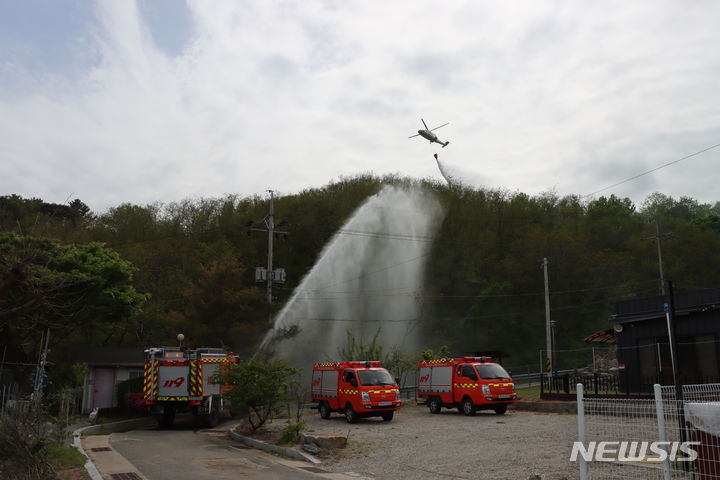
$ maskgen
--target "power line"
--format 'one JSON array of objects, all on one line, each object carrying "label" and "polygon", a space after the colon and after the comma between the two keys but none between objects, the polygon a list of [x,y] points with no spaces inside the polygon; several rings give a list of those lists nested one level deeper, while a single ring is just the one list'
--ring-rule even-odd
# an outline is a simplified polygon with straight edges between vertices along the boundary
[{"label": "power line", "polygon": [[[293,319],[295,325],[301,322],[310,321],[322,322],[365,323],[369,322],[376,323],[383,323],[388,322],[392,323],[407,322],[418,322],[424,319],[420,317],[405,319],[387,319],[383,320],[377,319],[364,319],[360,318],[356,319],[346,318],[320,317],[307,317],[303,318],[297,318]],[[493,318],[499,318],[519,315],[540,314],[544,313],[544,310],[534,309],[536,310],[517,311],[479,315],[463,316],[441,317],[438,319],[443,321],[450,320],[479,320]],[[560,310],[564,311],[578,309],[592,306],[607,303],[608,299],[590,302],[586,302],[579,304],[556,307],[552,310],[556,311]]]},{"label": "power line", "polygon": [[[388,270],[392,268],[418,260],[426,257],[432,254],[429,252],[415,257],[413,257],[405,260],[382,268],[374,271],[364,273],[355,277],[332,283],[317,289],[309,290],[310,291],[322,291],[333,286],[354,281],[378,273]],[[297,291],[305,291],[307,290],[298,288]]]},{"label": "power line", "polygon": [[686,156],[667,163],[660,166],[634,176],[616,183],[593,192],[583,196],[582,199],[596,194],[603,191],[620,185],[661,169],[679,162],[701,154],[715,148],[720,147],[720,143],[719,143],[699,151]]},{"label": "power line", "polygon": [[[344,300],[363,299],[377,297],[410,296],[426,299],[463,299],[508,298],[533,297],[543,296],[544,292],[510,294],[478,295],[435,295],[423,294],[422,290],[410,289],[413,287],[400,287],[395,289],[379,290],[331,291],[320,289],[298,289],[297,291],[306,292],[302,299],[307,300]],[[606,290],[621,288],[634,285],[642,285],[656,282],[657,279],[633,282],[618,285],[594,287],[579,289],[549,292],[553,296],[567,294]],[[323,296],[312,296],[307,294],[307,292],[316,292],[324,294]],[[282,288],[285,290],[293,290],[290,288]],[[329,296],[334,294],[338,296]]]},{"label": "power line", "polygon": [[403,234],[399,234],[380,232],[370,232],[340,229],[335,233],[339,234],[359,236],[375,238],[412,241],[427,242],[431,242],[435,240],[435,237]]}]

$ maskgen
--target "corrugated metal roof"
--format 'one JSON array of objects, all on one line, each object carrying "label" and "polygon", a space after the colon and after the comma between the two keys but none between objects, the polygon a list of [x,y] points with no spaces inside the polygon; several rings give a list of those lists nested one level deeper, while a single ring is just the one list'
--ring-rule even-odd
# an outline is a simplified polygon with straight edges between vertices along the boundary
[{"label": "corrugated metal roof", "polygon": [[615,344],[617,340],[613,328],[605,328],[607,329],[600,330],[594,333],[587,336],[582,340],[585,342],[592,343],[596,343]]},{"label": "corrugated metal roof", "polygon": [[[616,313],[611,318],[611,322],[618,323],[641,321],[665,317],[665,307],[666,299],[663,295],[645,298],[618,302],[615,309]],[[720,289],[708,289],[685,291],[675,294],[674,301],[676,315],[686,315],[692,312],[716,310],[720,308]]]}]

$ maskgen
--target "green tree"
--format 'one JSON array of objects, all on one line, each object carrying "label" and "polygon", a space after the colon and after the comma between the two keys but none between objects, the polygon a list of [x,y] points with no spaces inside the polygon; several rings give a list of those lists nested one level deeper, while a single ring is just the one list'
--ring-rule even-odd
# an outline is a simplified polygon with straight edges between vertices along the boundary
[{"label": "green tree", "polygon": [[279,412],[283,402],[287,402],[299,371],[280,359],[265,361],[252,359],[232,365],[217,375],[212,381],[233,387],[226,395],[230,397],[233,413],[246,415],[253,432],[261,427],[271,415]]},{"label": "green tree", "polygon": [[[37,238],[8,233],[0,233],[0,334],[10,353],[27,361],[31,358],[30,354],[37,346],[41,333],[48,329],[52,332],[51,339],[53,345],[94,344],[98,345],[119,344],[136,334],[132,320],[149,297],[137,292],[131,282],[135,267],[121,258],[118,253],[98,243],[78,245],[61,243],[55,240]],[[58,354],[70,353],[71,348],[60,348]]]},{"label": "green tree", "polygon": [[340,361],[366,360],[371,361],[377,360],[380,361],[383,359],[383,348],[379,343],[379,339],[381,330],[379,327],[369,342],[362,338],[356,338],[354,334],[349,330],[346,331],[347,338],[345,346],[339,347],[337,351]]},{"label": "green tree", "polygon": [[245,269],[234,257],[226,256],[210,263],[197,272],[194,280],[185,292],[187,303],[183,311],[173,311],[169,313],[169,322],[177,332],[183,332],[188,340],[188,344],[194,346],[221,345],[233,348],[235,351],[249,353],[253,351],[266,326],[265,305],[265,298],[262,290],[254,286],[243,287]]}]

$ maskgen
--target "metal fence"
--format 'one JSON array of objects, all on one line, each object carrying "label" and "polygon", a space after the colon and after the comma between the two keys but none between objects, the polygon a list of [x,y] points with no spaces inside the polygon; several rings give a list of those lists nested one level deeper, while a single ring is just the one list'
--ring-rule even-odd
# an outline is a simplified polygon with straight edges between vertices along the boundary
[{"label": "metal fence", "polygon": [[541,398],[549,400],[575,400],[575,386],[582,383],[585,387],[585,395],[591,394],[596,396],[603,395],[616,397],[621,394],[630,395],[634,393],[628,392],[624,392],[620,389],[617,372],[610,373],[606,372],[596,372],[592,373],[572,371],[560,371],[553,374],[542,374],[540,380],[541,394]]},{"label": "metal fence", "polygon": [[709,480],[720,479],[720,384],[688,385],[682,387],[682,400],[678,400],[674,387],[661,387],[655,384],[653,397],[648,399],[614,398],[589,398],[584,395],[584,387],[580,383],[577,387],[578,415],[578,441],[572,451],[579,464],[581,480],[644,479],[672,480],[676,479]]},{"label": "metal fence", "polygon": [[0,411],[2,411],[9,405],[20,398],[20,389],[18,384],[0,384]]}]

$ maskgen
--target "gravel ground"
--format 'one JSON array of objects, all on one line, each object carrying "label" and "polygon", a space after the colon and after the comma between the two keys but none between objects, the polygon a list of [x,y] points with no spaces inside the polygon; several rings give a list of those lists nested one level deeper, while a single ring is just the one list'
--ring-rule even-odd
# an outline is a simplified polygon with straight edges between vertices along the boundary
[{"label": "gravel ground", "polygon": [[577,419],[576,415],[535,413],[510,410],[504,415],[481,411],[474,417],[467,417],[454,410],[443,409],[440,415],[431,415],[426,407],[406,403],[391,422],[384,422],[379,418],[362,419],[355,425],[348,424],[340,414],[335,414],[328,420],[322,420],[318,414],[306,415],[304,419],[310,431],[349,435],[347,448],[323,457],[323,469],[335,472],[353,472],[379,480],[458,479],[527,480],[532,474],[539,474],[543,480],[554,480],[578,478],[578,466],[568,460],[573,442],[577,437]]}]

